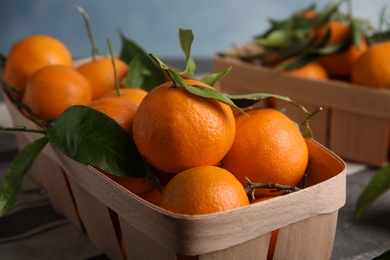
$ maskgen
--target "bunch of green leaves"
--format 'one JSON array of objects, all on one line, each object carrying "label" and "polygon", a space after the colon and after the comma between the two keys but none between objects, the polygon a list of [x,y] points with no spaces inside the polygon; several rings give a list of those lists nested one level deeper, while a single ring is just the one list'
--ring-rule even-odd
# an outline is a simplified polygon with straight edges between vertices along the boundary
[{"label": "bunch of green leaves", "polygon": [[[368,29],[372,27],[368,21],[354,18],[350,11],[346,13],[341,10],[341,4],[348,3],[350,8],[350,2],[346,0],[342,0],[336,3],[330,2],[321,10],[317,11],[314,4],[309,7],[295,12],[289,17],[283,20],[278,20],[270,19],[270,28],[264,33],[255,37],[254,42],[259,45],[265,50],[261,53],[253,54],[249,52],[245,55],[240,54],[236,57],[246,61],[256,59],[261,63],[270,59],[272,64],[282,64],[275,67],[275,70],[289,70],[298,68],[316,59],[321,56],[341,52],[347,49],[353,44],[359,46],[362,38],[366,36]],[[328,44],[331,32],[329,30],[320,38],[311,33],[316,29],[328,22],[335,19],[338,19],[343,22],[349,23],[352,27],[350,40],[342,43],[331,45]],[[306,18],[303,14],[309,10],[313,10],[317,12],[317,15],[311,18]]]},{"label": "bunch of green leaves", "polygon": [[[252,106],[258,102],[262,101],[269,98],[275,98],[292,104],[300,108],[303,112],[307,114],[307,117],[304,121],[297,123],[297,127],[305,126],[305,135],[313,139],[314,136],[309,123],[312,117],[322,110],[321,107],[313,112],[308,111],[305,107],[286,96],[278,95],[270,93],[256,93],[237,95],[231,95],[224,93],[222,93],[214,88],[208,88],[198,85],[189,85],[182,77],[182,75],[193,75],[196,67],[195,64],[191,58],[191,48],[194,37],[191,30],[179,29],[179,37],[182,49],[186,56],[187,61],[186,70],[178,73],[170,68],[160,60],[157,56],[152,53],[150,55],[160,66],[161,69],[167,72],[173,83],[172,87],[182,87],[191,93],[205,98],[215,99],[230,106],[234,109],[236,109],[245,114],[243,109]],[[200,81],[213,87],[217,81],[231,70],[231,67],[219,72],[211,74],[201,79]]]},{"label": "bunch of green leaves", "polygon": [[385,41],[390,41],[390,16],[387,11],[386,7],[384,7],[381,9],[379,22],[378,29],[376,30],[368,37],[367,38],[369,45],[373,45],[373,44]]},{"label": "bunch of green leaves", "polygon": [[119,32],[122,44],[121,45],[122,47],[119,56],[120,59],[129,64],[129,68],[128,73],[121,83],[124,87],[133,88],[140,88],[148,92],[155,87],[165,82],[166,82],[166,76],[164,72],[160,69],[145,51],[142,47],[141,47],[135,42],[127,37],[121,32]]}]

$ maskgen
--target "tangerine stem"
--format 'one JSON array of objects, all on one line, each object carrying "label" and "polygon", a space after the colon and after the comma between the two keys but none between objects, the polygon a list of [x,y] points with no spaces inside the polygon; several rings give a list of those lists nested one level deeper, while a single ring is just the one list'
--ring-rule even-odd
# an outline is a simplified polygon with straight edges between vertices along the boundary
[{"label": "tangerine stem", "polygon": [[9,131],[24,132],[39,133],[43,134],[47,134],[47,132],[46,130],[34,129],[28,128],[24,125],[19,125],[16,127],[8,127],[1,125],[0,126],[0,130],[3,131]]},{"label": "tangerine stem", "polygon": [[99,52],[97,45],[95,43],[92,31],[92,29],[90,24],[90,20],[88,15],[82,7],[76,5],[76,6],[73,7],[82,15],[87,30],[88,36],[91,46],[91,55],[93,60],[96,60],[96,56],[100,53]]},{"label": "tangerine stem", "polygon": [[117,93],[117,96],[119,96],[121,95],[119,83],[118,79],[116,66],[115,62],[115,58],[113,54],[112,46],[111,42],[109,38],[107,38],[107,44],[108,42],[109,51],[111,56],[112,66],[113,64],[114,75],[115,85]]},{"label": "tangerine stem", "polygon": [[246,183],[249,185],[245,188],[245,192],[248,193],[250,192],[252,194],[252,198],[255,199],[254,193],[256,189],[266,188],[267,189],[273,189],[276,191],[283,191],[285,194],[298,191],[301,190],[301,189],[295,186],[293,186],[282,184],[269,182],[267,183],[253,182],[248,179],[250,178],[245,177],[246,181]]},{"label": "tangerine stem", "polygon": [[11,99],[18,107],[20,109],[24,110],[32,120],[33,121],[42,128],[44,128],[44,124],[43,121],[36,118],[28,106],[24,104],[15,96],[14,92],[21,94],[25,93],[24,92],[23,90],[17,89],[4,80],[0,76],[0,82],[4,85],[7,90],[7,94],[9,95]]},{"label": "tangerine stem", "polygon": [[310,113],[308,113],[308,117],[303,121],[300,123],[299,124],[300,126],[304,124],[308,124],[311,119],[317,114],[324,109],[322,107],[318,107],[314,112]]}]

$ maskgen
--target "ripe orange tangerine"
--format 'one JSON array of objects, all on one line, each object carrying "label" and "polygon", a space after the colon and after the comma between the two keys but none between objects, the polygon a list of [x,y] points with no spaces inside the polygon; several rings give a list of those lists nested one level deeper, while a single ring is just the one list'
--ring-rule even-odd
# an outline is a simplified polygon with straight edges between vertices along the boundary
[{"label": "ripe orange tangerine", "polygon": [[22,102],[28,106],[37,118],[48,121],[56,118],[65,110],[71,106],[76,105],[86,105],[90,102],[92,97],[91,86],[84,76],[79,73],[69,66],[61,65],[49,65],[44,67],[43,67],[31,75],[26,83],[26,87]]},{"label": "ripe orange tangerine", "polygon": [[362,55],[360,57],[355,64],[352,71],[352,81],[353,83],[369,87],[377,88],[382,89],[390,89],[390,68],[389,64],[390,56],[390,41],[384,41],[384,42],[375,44],[369,47],[369,49]]},{"label": "ripe orange tangerine", "polygon": [[184,171],[174,176],[163,189],[162,193],[157,205],[165,209],[176,213],[193,215],[214,213],[249,205],[249,201],[243,186],[231,173],[226,170],[216,166],[199,166]]},{"label": "ripe orange tangerine", "polygon": [[[108,92],[115,90],[116,86],[114,68],[111,57],[100,57],[95,60],[90,61],[82,64],[76,68],[77,71],[86,77],[89,82],[92,88],[92,99],[95,100],[101,97]],[[115,63],[116,73],[118,81],[121,81],[127,74],[128,69],[128,65],[123,61],[118,58],[114,59]]]},{"label": "ripe orange tangerine", "polygon": [[322,65],[316,61],[313,61],[301,67],[291,70],[285,70],[282,72],[289,74],[307,78],[314,79],[325,80],[329,79],[328,73]]},{"label": "ripe orange tangerine", "polygon": [[[367,50],[368,46],[365,38],[363,38],[358,46],[352,44],[347,50],[327,55],[324,55],[318,58],[318,62],[326,69],[329,75],[350,77],[352,70],[353,65],[362,54]],[[329,29],[331,35],[327,44],[329,46],[337,44],[344,43],[350,41],[351,37],[351,25],[347,23],[343,23],[338,20],[333,20],[326,23],[318,29],[313,32],[314,37],[318,36],[321,40]]]},{"label": "ripe orange tangerine", "polygon": [[148,92],[140,88],[127,88],[123,87],[119,89],[119,94],[117,90],[113,90],[103,95],[101,98],[112,97],[116,97],[124,99],[129,101],[133,103],[137,106],[139,106],[139,105]]},{"label": "ripe orange tangerine", "polygon": [[236,115],[236,130],[235,139],[233,145],[221,162],[221,166],[236,176],[241,183],[246,186],[245,176],[251,181],[264,183],[271,182],[293,186],[298,184],[304,173],[308,162],[308,149],[305,140],[297,126],[284,114],[277,110],[269,108],[254,108],[246,111],[247,115],[242,114]]},{"label": "ripe orange tangerine", "polygon": [[8,54],[4,69],[2,74],[4,80],[14,87],[20,90],[24,90],[28,79],[31,75],[39,69],[47,65],[60,64],[70,67],[72,67],[73,63],[71,54],[66,45],[57,39],[47,35],[33,35],[22,39],[12,46]]},{"label": "ripe orange tangerine", "polygon": [[132,137],[132,127],[136,111],[137,110],[137,106],[129,101],[115,97],[110,98],[105,98],[94,100],[88,104],[88,107],[92,108],[101,112],[105,114],[113,119]]},{"label": "ripe orange tangerine", "polygon": [[[217,165],[229,150],[234,140],[235,128],[235,122],[232,109],[227,105],[213,99],[208,99],[192,94],[182,87],[176,86],[170,81],[155,88],[148,93],[143,100],[137,110],[133,125],[133,133],[135,143],[141,154],[145,157],[146,161],[161,171],[173,173],[178,173],[182,171],[196,166],[213,165]],[[196,80],[186,79],[187,84],[212,88],[206,84]]]}]

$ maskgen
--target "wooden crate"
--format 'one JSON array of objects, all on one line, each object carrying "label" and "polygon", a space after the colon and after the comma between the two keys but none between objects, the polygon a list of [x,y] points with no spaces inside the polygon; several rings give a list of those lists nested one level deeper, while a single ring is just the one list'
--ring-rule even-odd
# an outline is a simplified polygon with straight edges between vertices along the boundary
[{"label": "wooden crate", "polygon": [[[224,91],[231,94],[241,94],[265,92],[284,95],[306,106],[309,110],[313,111],[321,106],[324,110],[314,118],[311,122],[317,140],[344,159],[379,167],[385,166],[389,162],[390,114],[390,91],[374,89],[335,80],[313,80],[275,72],[270,69],[242,61],[236,58],[215,56],[213,60],[213,72],[219,72],[231,66],[231,71],[219,81],[219,87]],[[286,114],[295,121],[302,120],[303,113],[292,105],[285,102],[278,102],[277,108],[286,108]],[[254,44],[248,44],[229,51],[233,53],[239,51],[248,50],[255,53],[262,50]]]},{"label": "wooden crate", "polygon": [[[76,162],[53,150],[53,157],[57,157],[61,165],[68,173],[77,206],[80,210],[80,216],[92,243],[114,260],[122,256],[121,241],[118,237],[117,225],[123,237],[123,243],[129,259],[176,259],[176,254],[197,256],[201,259],[238,259],[244,255],[246,259],[266,259],[271,230],[280,229],[274,259],[282,259],[287,255],[292,259],[329,259],[332,251],[336,226],[338,209],[345,204],[345,165],[341,159],[315,141],[307,140],[310,156],[310,162],[307,172],[311,186],[301,191],[237,209],[219,213],[195,216],[173,214],[143,200],[118,185],[106,176],[93,168]],[[114,211],[116,218],[109,212]]]},{"label": "wooden crate", "polygon": [[[94,245],[112,259],[124,259],[124,253],[128,259],[176,259],[177,255],[196,256],[200,259],[240,259],[244,254],[246,259],[266,259],[271,232],[279,228],[279,232],[274,259],[283,259],[287,255],[292,259],[329,259],[332,251],[336,227],[338,210],[344,205],[346,193],[345,164],[338,156],[317,142],[308,139],[310,162],[307,169],[309,187],[298,192],[237,209],[219,213],[195,216],[173,214],[145,201],[123,188],[106,176],[92,167],[78,163],[55,150],[50,144],[43,150],[42,160],[34,175],[51,194],[53,206],[87,234]],[[22,115],[18,109],[6,98],[7,104],[15,124],[23,124],[29,127],[35,126]],[[26,144],[38,138],[37,134],[20,133]]]}]

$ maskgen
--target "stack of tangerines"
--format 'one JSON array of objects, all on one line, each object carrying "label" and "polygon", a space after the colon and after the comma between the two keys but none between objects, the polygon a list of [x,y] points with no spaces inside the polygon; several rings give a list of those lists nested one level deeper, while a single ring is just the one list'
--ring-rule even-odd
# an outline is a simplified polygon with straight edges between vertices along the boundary
[{"label": "stack of tangerines", "polygon": [[[3,72],[3,79],[17,90],[16,95],[22,102],[28,106],[36,117],[42,120],[51,120],[57,117],[67,108],[73,105],[90,105],[103,110],[108,109],[105,105],[106,101],[96,101],[106,97],[116,97],[109,102],[117,104],[109,109],[120,109],[127,107],[128,113],[132,113],[142,98],[147,92],[140,89],[121,88],[117,91],[113,62],[110,57],[101,57],[95,58],[74,68],[71,54],[67,47],[59,40],[46,35],[34,35],[23,39],[13,45],[8,55]],[[119,58],[114,59],[117,78],[119,81],[127,75],[128,65]],[[122,101],[116,99],[121,97]]]},{"label": "stack of tangerines", "polygon": [[331,3],[322,10],[317,10],[315,4],[307,8],[293,13],[289,18],[282,21],[273,21],[271,28],[256,38],[256,42],[266,50],[260,59],[264,66],[275,67],[282,72],[313,79],[325,80],[330,79],[341,80],[364,86],[383,89],[390,89],[390,69],[387,65],[390,55],[390,43],[389,32],[377,30],[367,21],[353,17],[350,13],[343,13],[340,9],[345,0],[338,3]]},{"label": "stack of tangerines", "polygon": [[[21,40],[12,47],[8,55],[4,69],[3,80],[19,91],[17,96],[31,111],[34,116],[41,120],[48,121],[56,118],[67,108],[74,105],[85,105],[107,114],[126,130],[160,182],[157,186],[154,181],[105,174],[140,197],[173,212],[185,214],[206,214],[249,205],[251,198],[245,189],[247,178],[254,182],[276,182],[294,186],[298,184],[302,178],[308,162],[308,147],[298,127],[284,113],[271,109],[253,109],[240,113],[233,113],[233,108],[217,100],[198,96],[189,92],[176,82],[169,81],[147,92],[140,89],[116,88],[118,82],[115,75],[120,79],[124,77],[129,69],[127,64],[117,58],[102,57],[96,58],[74,67],[70,53],[64,44],[52,37],[41,35],[34,35]],[[199,80],[185,79],[186,84],[208,88],[213,88]],[[257,192],[256,196],[271,197],[272,193],[268,192]],[[129,91],[126,95],[120,95],[121,91]]]},{"label": "stack of tangerines", "polygon": [[[297,125],[281,112],[276,110],[255,108],[239,113],[232,107],[216,99],[202,97],[191,93],[178,82],[169,81],[147,92],[138,88],[118,88],[118,81],[127,75],[129,66],[118,58],[100,57],[88,61],[78,66],[74,66],[70,53],[66,46],[57,39],[43,35],[34,35],[21,40],[12,47],[8,55],[3,72],[3,81],[14,90],[7,92],[28,107],[33,116],[40,120],[47,121],[55,119],[66,109],[75,105],[84,105],[104,113],[115,120],[132,138],[155,178],[139,178],[118,176],[102,171],[108,177],[141,198],[166,210],[176,213],[193,215],[214,213],[241,207],[279,195],[268,189],[251,193],[246,188],[248,178],[251,182],[276,183],[297,186],[302,179],[308,163],[308,149],[306,142]],[[214,88],[198,80],[186,79],[185,84],[206,88]],[[277,239],[274,231],[273,240]]]}]

